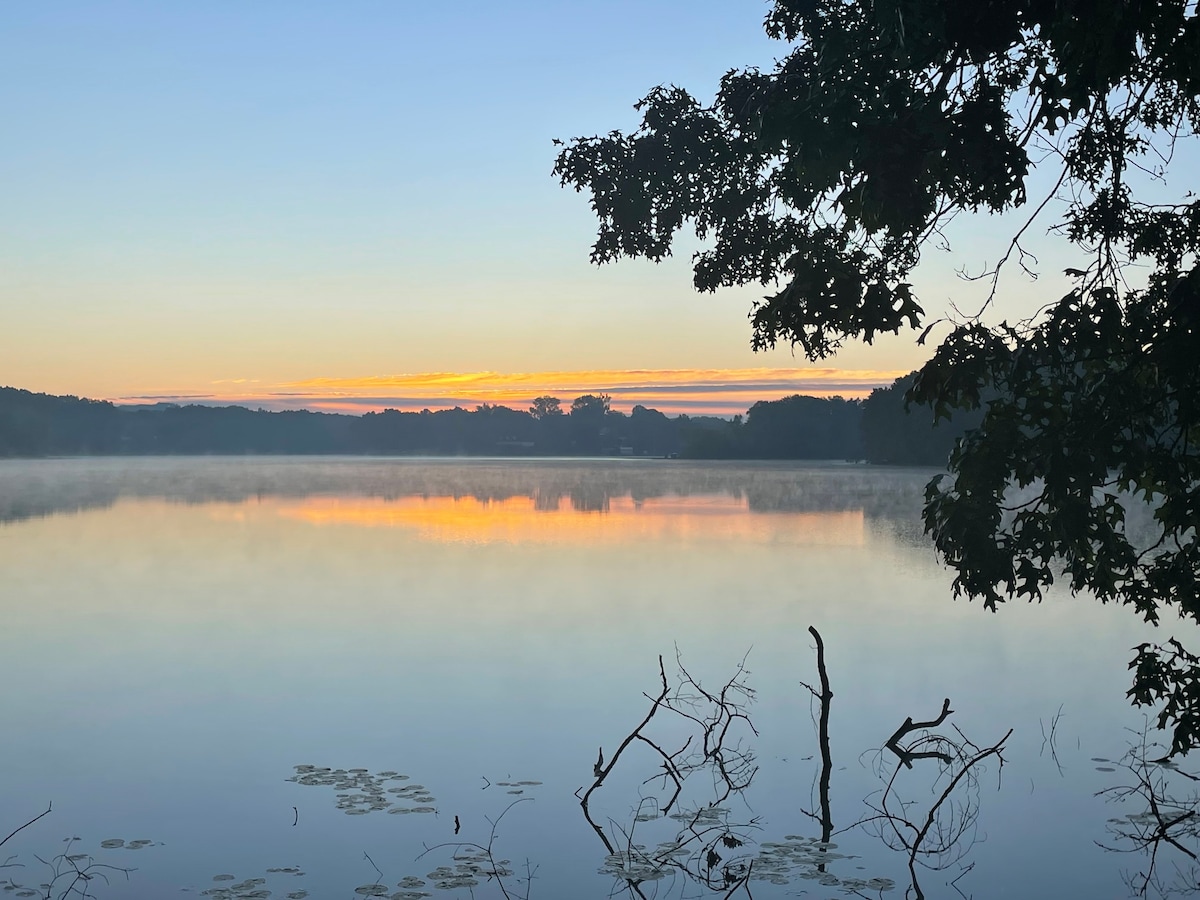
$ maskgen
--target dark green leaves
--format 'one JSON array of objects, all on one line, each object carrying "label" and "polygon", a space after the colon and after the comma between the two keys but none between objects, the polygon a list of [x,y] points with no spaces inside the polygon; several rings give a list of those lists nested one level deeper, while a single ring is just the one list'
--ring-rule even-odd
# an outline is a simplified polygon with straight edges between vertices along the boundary
[{"label": "dark green leaves", "polygon": [[1170,756],[1186,753],[1200,744],[1200,658],[1186,651],[1176,639],[1171,638],[1165,646],[1144,643],[1135,648],[1137,654],[1128,666],[1134,673],[1134,685],[1128,694],[1136,706],[1162,706],[1156,721],[1159,728],[1173,727],[1173,732]]}]

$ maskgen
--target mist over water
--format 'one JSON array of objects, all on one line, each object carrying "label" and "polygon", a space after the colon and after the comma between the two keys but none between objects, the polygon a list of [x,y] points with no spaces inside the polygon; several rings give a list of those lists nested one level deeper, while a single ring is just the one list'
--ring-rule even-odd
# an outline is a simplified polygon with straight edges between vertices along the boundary
[{"label": "mist over water", "polygon": [[[64,848],[115,868],[90,888],[99,897],[219,896],[346,896],[380,883],[388,896],[608,896],[631,867],[603,842],[659,847],[696,823],[660,814],[674,791],[652,742],[674,754],[697,724],[663,707],[590,797],[590,825],[577,799],[643,719],[666,676],[677,706],[732,683],[739,703],[726,749],[752,761],[749,785],[718,802],[710,827],[739,839],[704,874],[742,860],[754,895],[902,895],[909,885],[908,858],[867,824],[897,760],[880,750],[905,719],[935,720],[947,697],[954,712],[935,731],[989,748],[1013,728],[1001,754],[974,767],[974,820],[959,844],[920,872],[926,896],[984,896],[1127,895],[1120,873],[1146,865],[1141,855],[1113,855],[1112,817],[1138,813],[1094,795],[1132,776],[1119,763],[1143,717],[1125,702],[1131,647],[1154,633],[1126,612],[1058,593],[1037,607],[1014,603],[994,616],[950,597],[950,578],[923,539],[919,510],[929,471],[859,467],[586,460],[202,459],[3,461],[0,465],[0,680],[0,837],[53,804],[53,811],[0,848],[14,895],[50,880],[42,863]],[[811,685],[819,683],[810,625],[822,635],[830,685],[830,803],[837,847],[821,842],[816,812],[821,758]],[[645,896],[724,896],[686,876],[686,866],[637,874]],[[902,786],[914,810],[931,805],[938,762],[918,760]],[[703,809],[721,782],[699,765],[673,811]]]}]

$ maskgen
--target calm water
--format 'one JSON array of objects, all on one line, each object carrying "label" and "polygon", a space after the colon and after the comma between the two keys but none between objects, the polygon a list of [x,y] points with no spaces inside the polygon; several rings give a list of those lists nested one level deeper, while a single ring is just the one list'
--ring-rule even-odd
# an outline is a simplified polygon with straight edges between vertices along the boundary
[{"label": "calm water", "polygon": [[[63,891],[69,866],[92,867],[88,889],[98,897],[349,897],[609,897],[633,873],[644,897],[725,896],[702,885],[749,875],[751,896],[903,896],[912,888],[904,842],[963,765],[1011,732],[1001,754],[978,761],[950,793],[921,845],[920,887],[927,896],[1122,897],[1149,859],[1126,838],[1147,806],[1135,796],[1121,804],[1096,792],[1138,782],[1119,761],[1144,721],[1124,700],[1132,646],[1153,633],[1124,611],[1061,595],[1036,608],[1017,604],[995,616],[950,597],[949,578],[922,539],[918,508],[928,472],[831,466],[609,461],[157,459],[149,460],[0,461],[0,837],[49,806],[54,810],[0,848],[0,879],[14,896]],[[890,784],[897,757],[880,749],[906,718],[934,720],[947,697],[954,712],[936,728],[966,755],[949,766],[919,758]],[[804,684],[819,687],[811,625],[823,636],[831,685],[829,810],[837,847],[821,844],[817,705]],[[589,797],[590,825],[577,799],[641,721],[661,689],[660,654],[671,708],[661,707]],[[722,729],[725,777],[699,749],[710,714]],[[1163,844],[1156,870],[1168,882],[1189,859]],[[724,708],[680,680],[680,667],[714,696],[733,678]]]}]

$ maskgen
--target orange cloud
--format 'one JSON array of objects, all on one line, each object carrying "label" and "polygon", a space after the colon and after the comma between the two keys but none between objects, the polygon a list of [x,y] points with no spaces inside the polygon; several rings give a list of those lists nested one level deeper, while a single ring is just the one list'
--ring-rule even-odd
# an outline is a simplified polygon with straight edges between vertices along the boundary
[{"label": "orange cloud", "polygon": [[525,372],[412,373],[355,377],[318,377],[266,386],[239,379],[224,380],[221,389],[201,392],[118,398],[117,402],[223,403],[275,409],[300,409],[360,413],[390,408],[409,411],[493,404],[525,409],[537,395],[557,396],[565,405],[581,394],[609,394],[614,408],[626,411],[638,404],[674,415],[682,413],[727,416],[745,412],[753,403],[795,394],[859,398],[905,374],[901,371],[853,370],[826,368],[760,368],[733,369],[597,370]]},{"label": "orange cloud", "polygon": [[475,373],[421,373],[349,378],[315,378],[286,383],[280,387],[358,394],[415,390],[445,393],[449,396],[495,394],[528,396],[532,390],[544,392],[669,390],[675,388],[709,389],[809,386],[815,389],[834,387],[842,390],[865,391],[890,382],[904,373],[868,370],[845,370],[830,368],[806,368],[778,369],[761,367],[739,369],[595,370],[518,373],[479,372]]}]

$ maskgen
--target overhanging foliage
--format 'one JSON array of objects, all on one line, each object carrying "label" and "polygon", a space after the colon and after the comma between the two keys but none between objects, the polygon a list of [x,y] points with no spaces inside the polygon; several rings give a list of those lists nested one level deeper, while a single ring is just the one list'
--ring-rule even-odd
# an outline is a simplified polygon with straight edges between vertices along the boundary
[{"label": "overhanging foliage", "polygon": [[[1193,193],[1166,180],[1179,140],[1193,138],[1200,119],[1200,27],[1195,0],[875,0],[776,0],[764,24],[789,49],[772,70],[731,70],[709,106],[677,86],[656,88],[638,104],[643,120],[637,131],[574,139],[560,152],[554,170],[564,184],[588,193],[600,224],[592,260],[605,263],[628,255],[662,260],[685,224],[694,228],[705,246],[693,258],[697,289],[758,283],[773,291],[751,309],[753,347],[798,346],[810,360],[825,359],[851,338],[871,342],[878,333],[931,327],[907,279],[923,251],[959,212],[1030,209],[1004,258],[1024,261],[1023,237],[1039,218],[1073,244],[1087,264],[1069,270],[1075,289],[1030,320],[992,324],[984,317],[1001,284],[996,268],[987,305],[975,315],[958,315],[910,395],[939,414],[983,407],[982,423],[953,451],[949,476],[930,484],[925,512],[926,529],[955,573],[955,590],[994,608],[1008,597],[1038,598],[1060,576],[1075,590],[1129,605],[1153,622],[1167,609],[1200,622],[1200,489],[1197,362],[1200,357],[1200,275],[1195,272],[1200,210]],[[1139,648],[1131,697],[1138,703],[1165,703],[1159,724],[1175,727],[1175,754],[1200,743],[1200,692],[1183,688],[1200,681],[1196,658],[1151,646]],[[1154,529],[1135,536],[1127,526],[1128,505],[1152,503]],[[1027,195],[1035,160],[1054,185],[1044,196]],[[1139,265],[1137,284],[1126,279],[1130,264]]]}]

